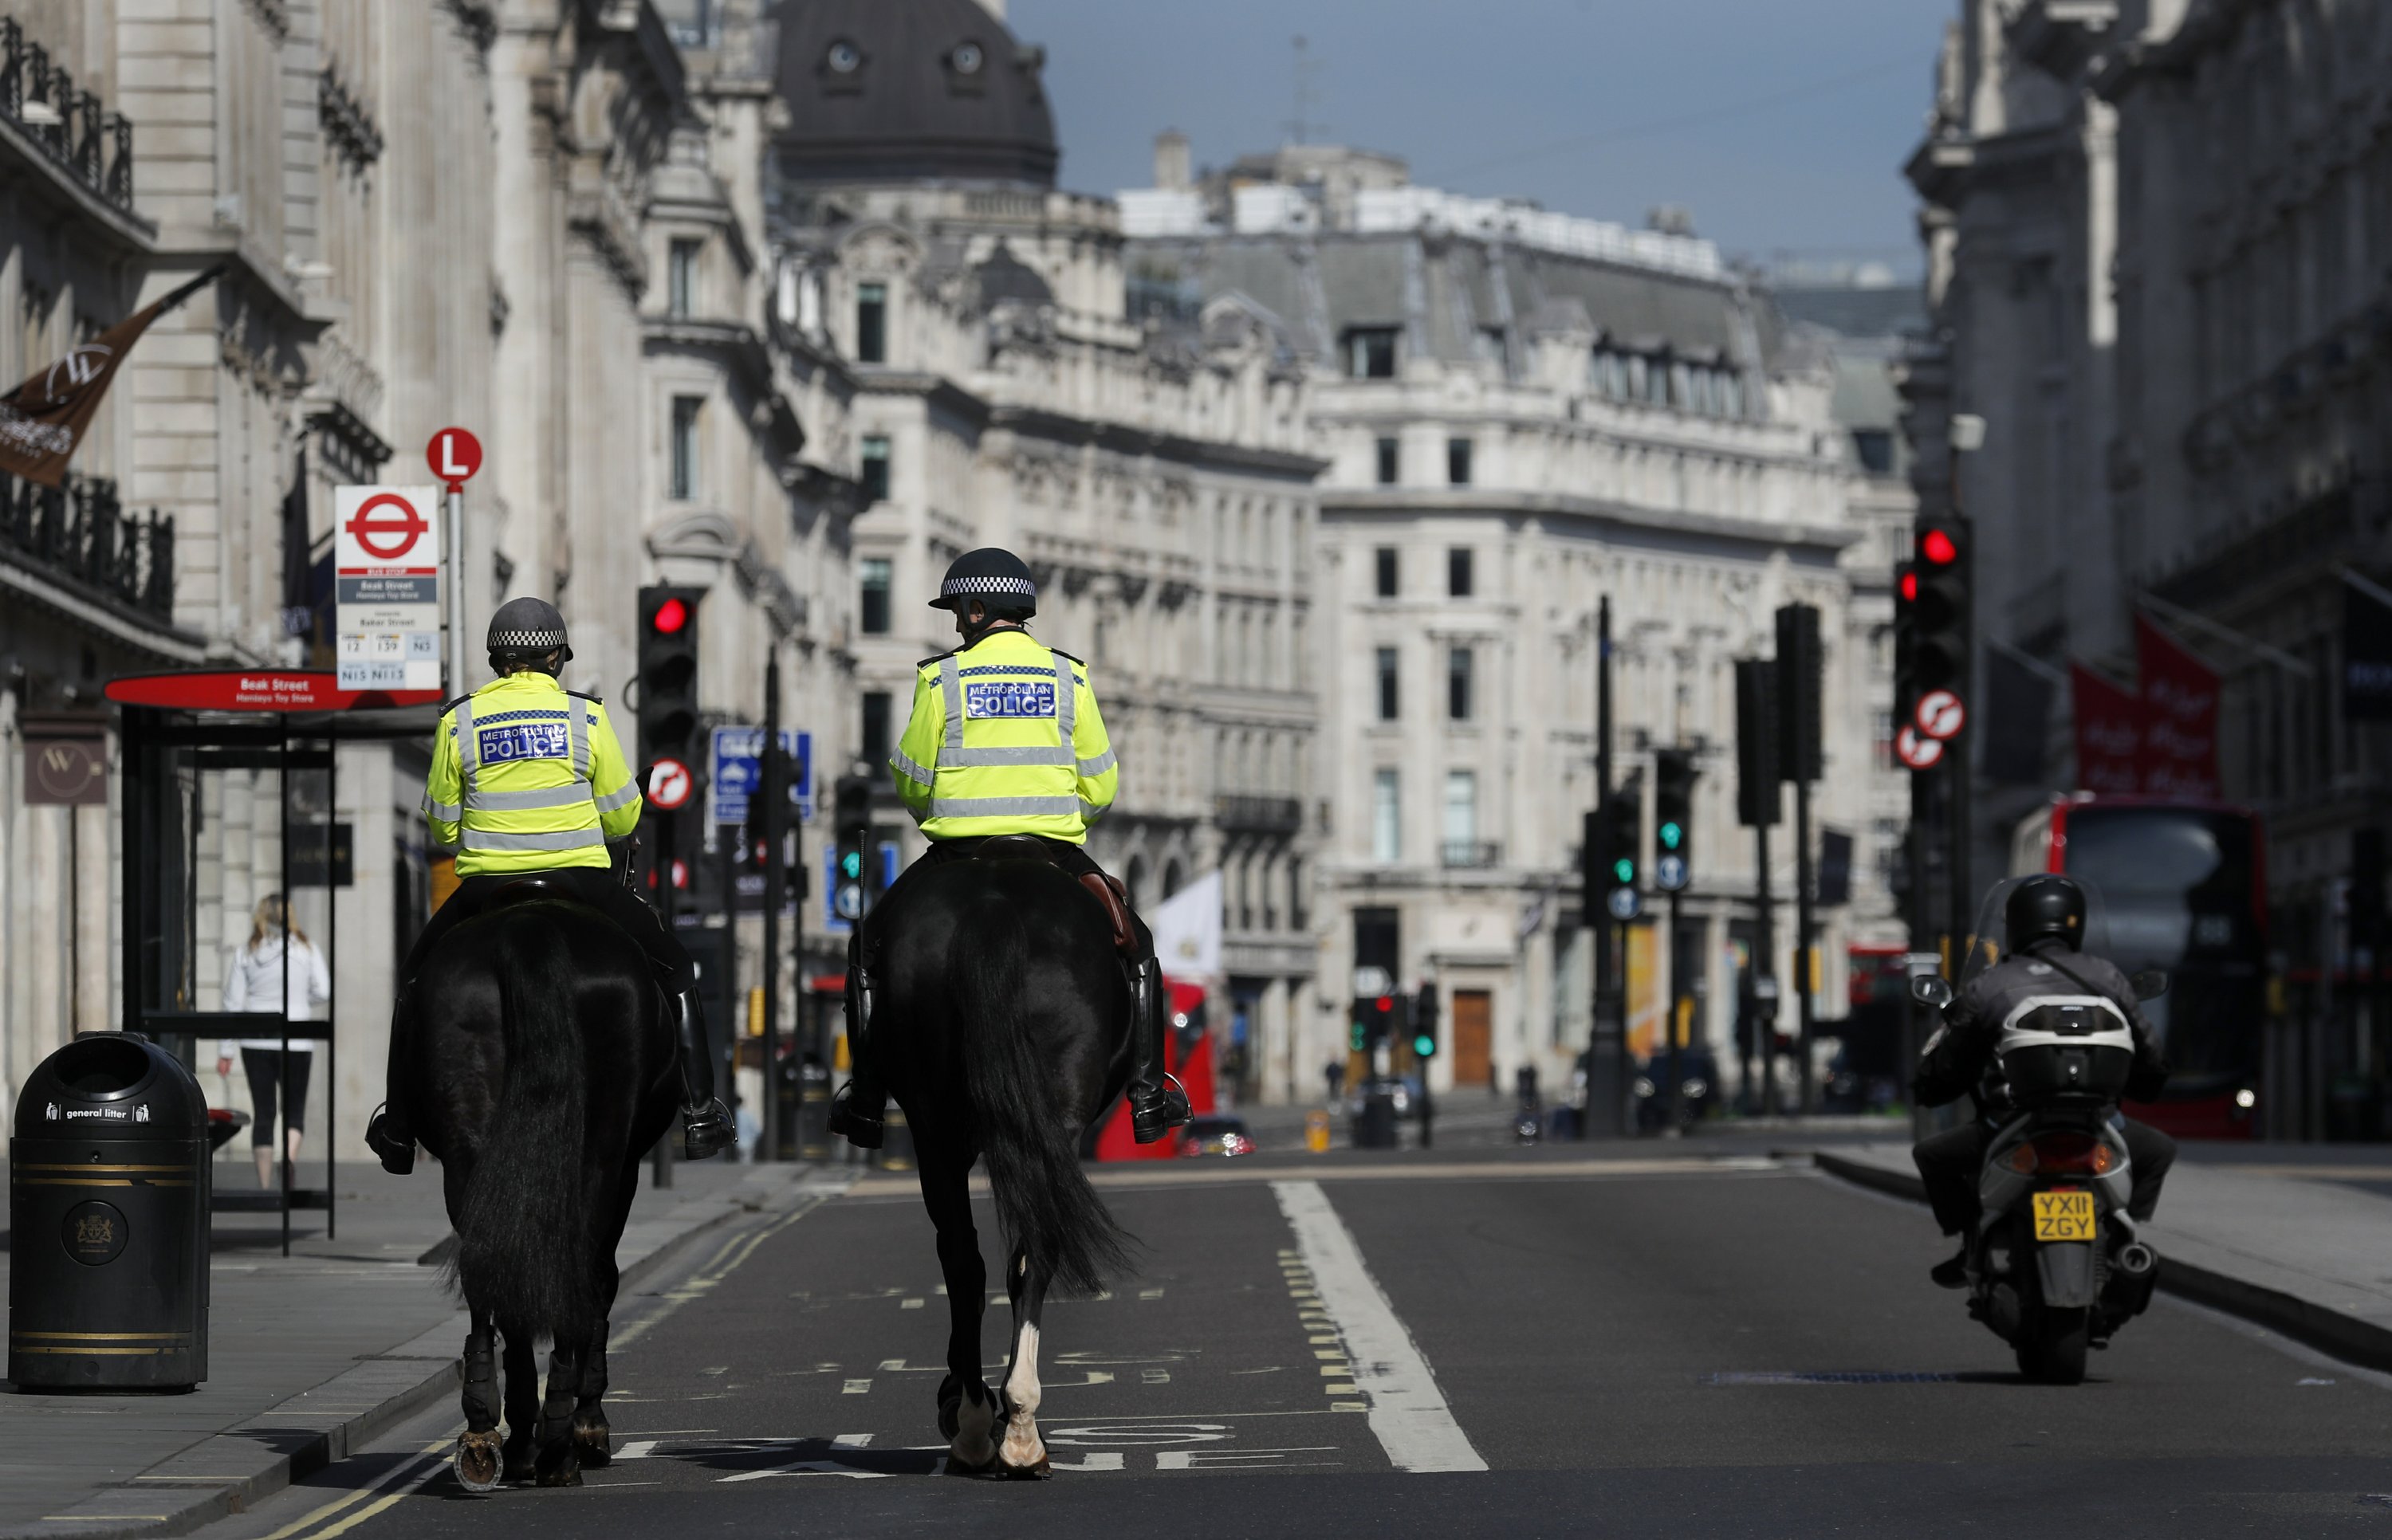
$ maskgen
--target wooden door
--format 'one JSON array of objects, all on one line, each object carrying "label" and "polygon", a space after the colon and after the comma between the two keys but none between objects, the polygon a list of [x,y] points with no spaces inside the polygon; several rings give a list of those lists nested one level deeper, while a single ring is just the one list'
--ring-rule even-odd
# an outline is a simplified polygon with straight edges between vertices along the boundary
[{"label": "wooden door", "polygon": [[1491,992],[1484,990],[1455,990],[1452,996],[1451,1029],[1452,1083],[1457,1088],[1488,1086],[1491,1083]]}]

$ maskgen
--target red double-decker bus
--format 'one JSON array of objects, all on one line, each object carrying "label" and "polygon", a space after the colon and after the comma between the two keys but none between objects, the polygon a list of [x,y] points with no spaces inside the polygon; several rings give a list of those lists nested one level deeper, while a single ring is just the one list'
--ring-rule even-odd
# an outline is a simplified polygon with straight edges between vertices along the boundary
[{"label": "red double-decker bus", "polygon": [[2130,1114],[2181,1138],[2249,1138],[2255,1135],[2266,1007],[2266,884],[2264,832],[2256,813],[2229,804],[2080,793],[2061,796],[2021,822],[2012,840],[2012,875],[2048,870],[2083,878],[2099,893],[2110,959],[2125,971],[2162,968],[2171,978],[2167,994],[2142,1005],[2172,1066],[2168,1086],[2159,1103],[2129,1106]]}]

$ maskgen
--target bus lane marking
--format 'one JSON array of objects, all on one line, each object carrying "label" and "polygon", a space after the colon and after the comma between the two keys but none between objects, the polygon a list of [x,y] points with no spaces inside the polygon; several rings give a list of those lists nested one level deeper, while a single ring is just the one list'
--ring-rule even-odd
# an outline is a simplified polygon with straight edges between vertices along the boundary
[{"label": "bus lane marking", "polygon": [[1296,1239],[1299,1258],[1311,1281],[1312,1306],[1332,1326],[1346,1356],[1353,1391],[1368,1397],[1368,1423],[1396,1469],[1409,1471],[1483,1471],[1488,1469],[1448,1407],[1428,1363],[1369,1270],[1355,1241],[1317,1181],[1275,1181],[1271,1187]]}]

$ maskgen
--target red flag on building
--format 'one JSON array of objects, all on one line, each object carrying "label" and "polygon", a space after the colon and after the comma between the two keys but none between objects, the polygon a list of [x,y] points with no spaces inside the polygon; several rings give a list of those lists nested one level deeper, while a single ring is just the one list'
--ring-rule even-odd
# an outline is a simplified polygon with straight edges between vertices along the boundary
[{"label": "red flag on building", "polygon": [[2135,794],[2144,790],[2145,738],[2145,705],[2140,698],[2079,662],[2072,665],[2078,786],[2097,793]]},{"label": "red flag on building", "polygon": [[0,398],[0,470],[49,487],[60,486],[70,459],[126,354],[152,322],[225,271],[220,264],[95,337],[78,344]]},{"label": "red flag on building", "polygon": [[2216,726],[2220,692],[2218,675],[2148,616],[2137,616],[2138,668],[2143,713],[2143,790],[2151,795],[2187,798],[2216,798],[2219,794]]}]

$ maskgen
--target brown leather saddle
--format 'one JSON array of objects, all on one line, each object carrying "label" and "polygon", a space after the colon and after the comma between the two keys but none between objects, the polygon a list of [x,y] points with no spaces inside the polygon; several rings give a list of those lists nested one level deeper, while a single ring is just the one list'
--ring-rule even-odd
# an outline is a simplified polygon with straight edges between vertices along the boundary
[{"label": "brown leather saddle", "polygon": [[[1103,907],[1112,932],[1113,943],[1121,957],[1136,960],[1140,951],[1131,919],[1125,886],[1109,874],[1083,873],[1075,878]],[[972,859],[997,860],[1031,860],[1058,865],[1046,842],[1033,835],[1008,835],[987,837],[972,852]]]}]

